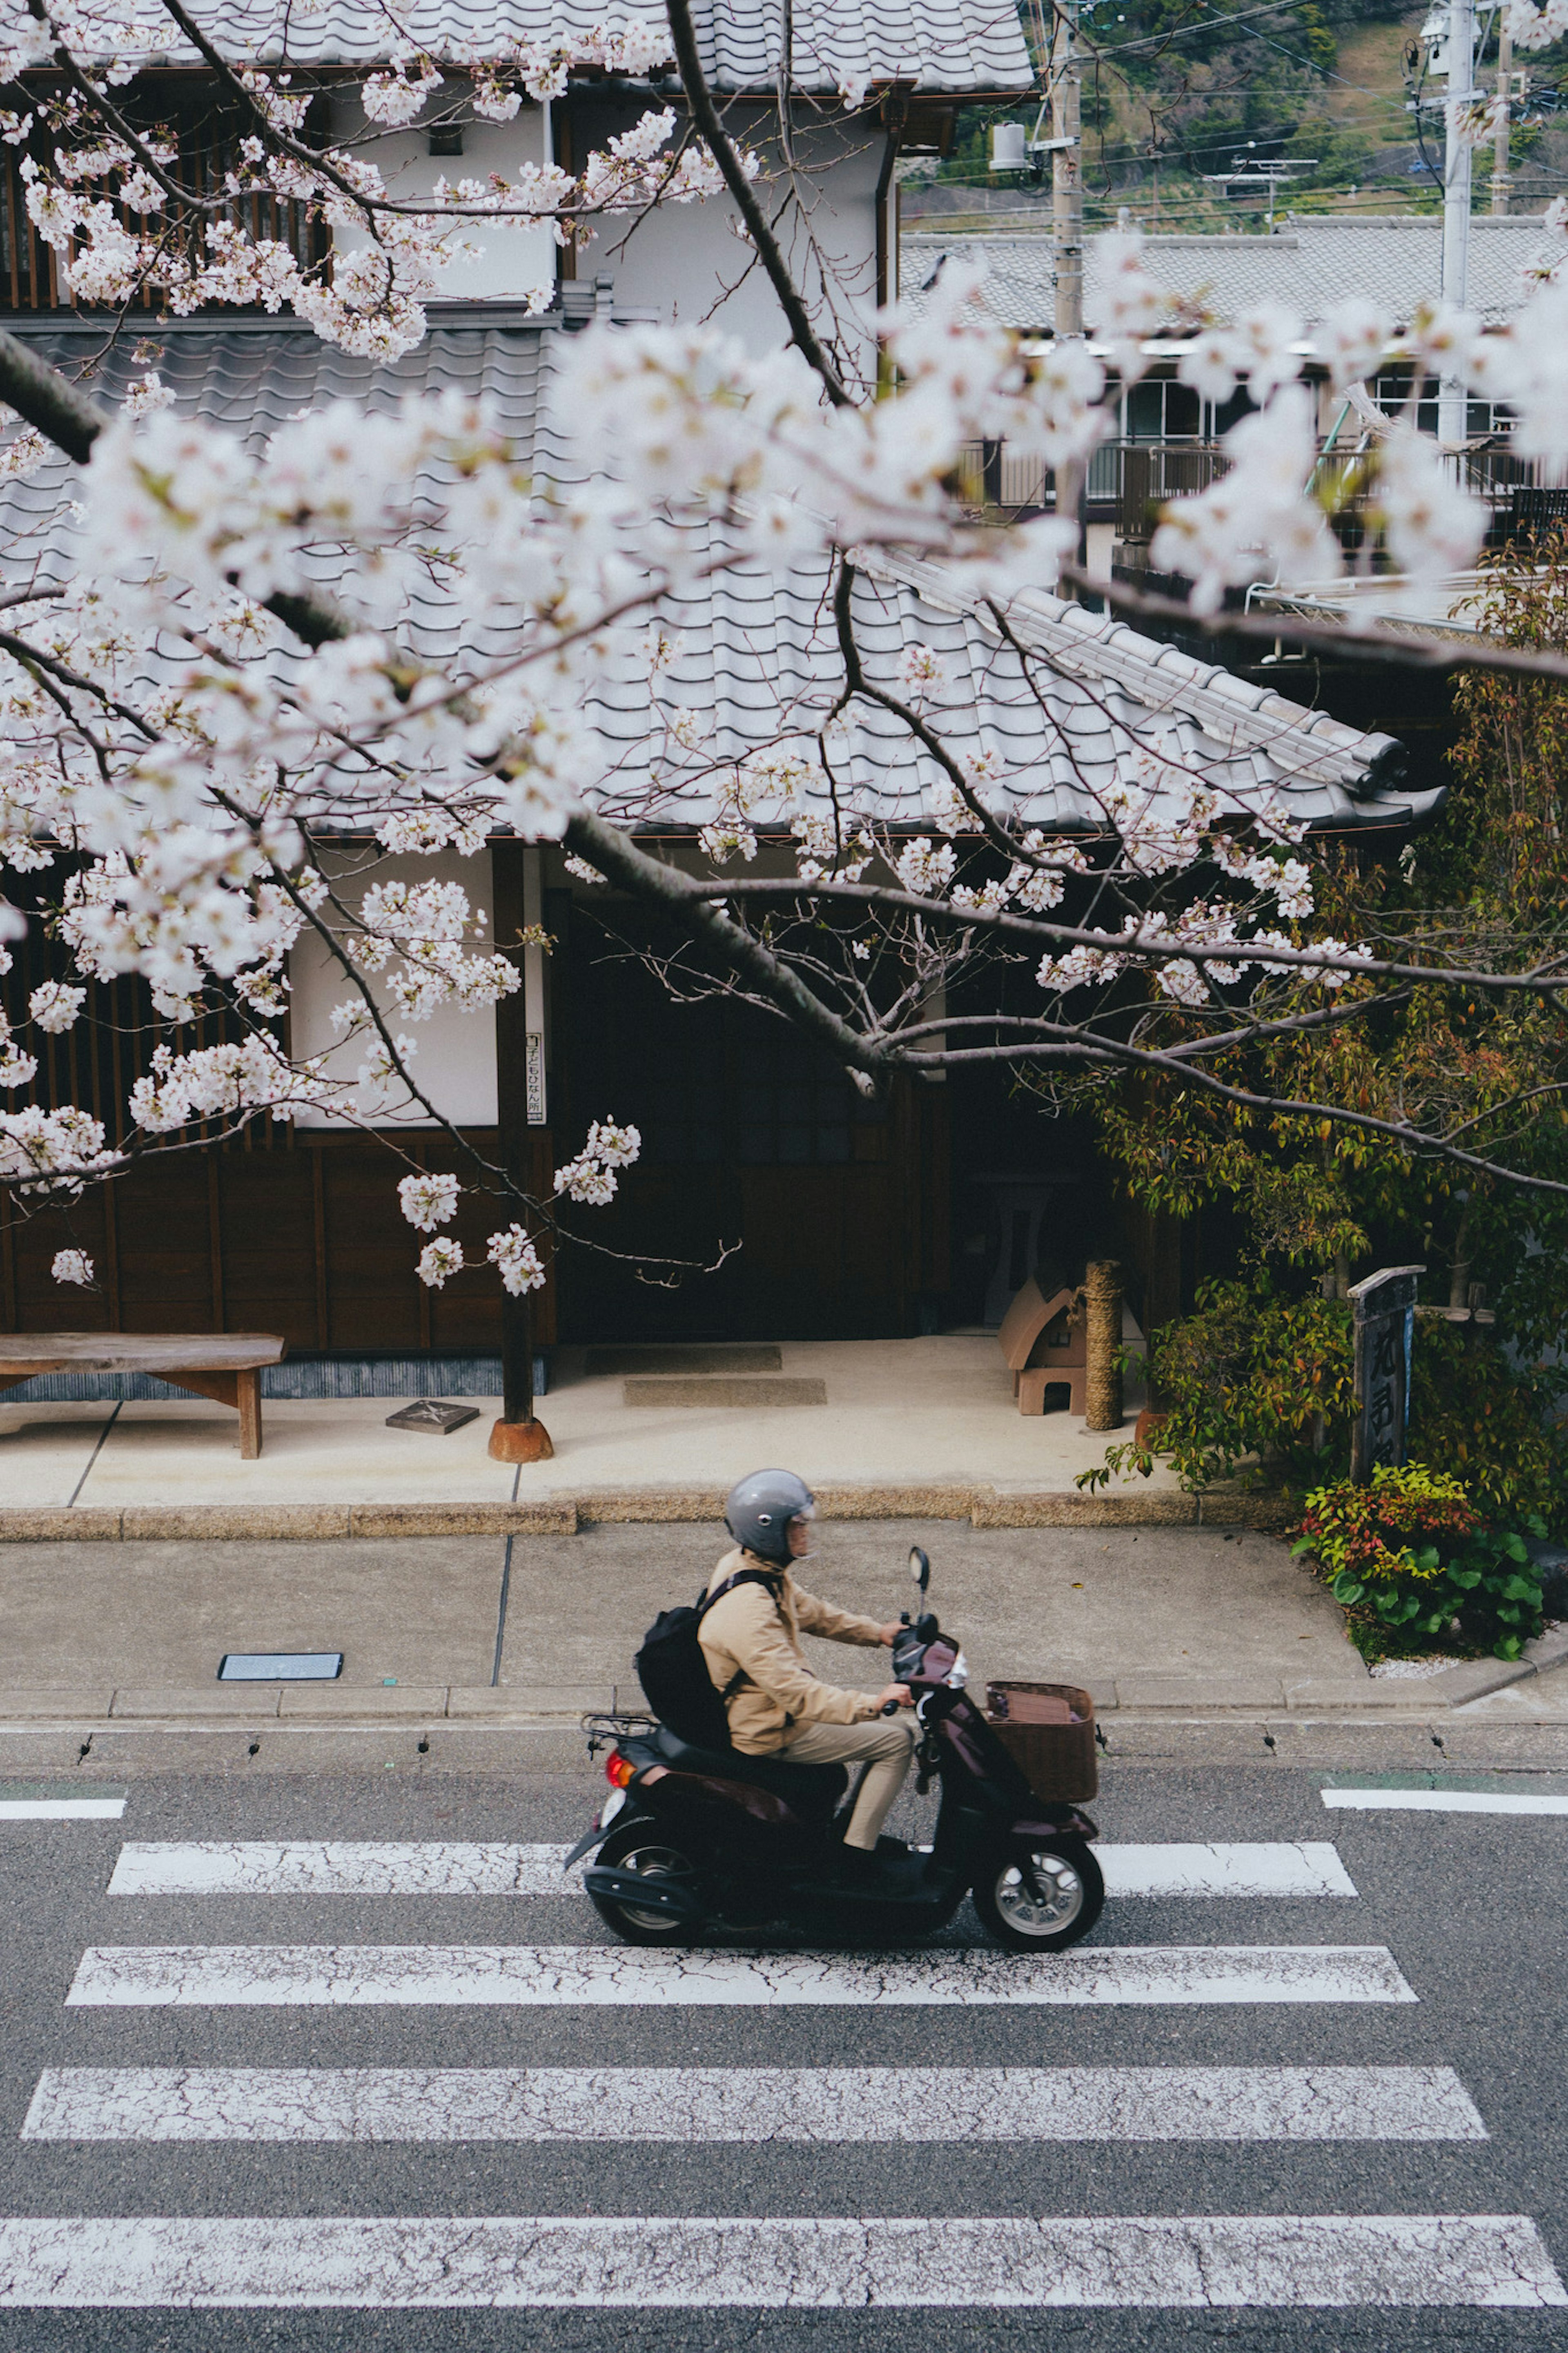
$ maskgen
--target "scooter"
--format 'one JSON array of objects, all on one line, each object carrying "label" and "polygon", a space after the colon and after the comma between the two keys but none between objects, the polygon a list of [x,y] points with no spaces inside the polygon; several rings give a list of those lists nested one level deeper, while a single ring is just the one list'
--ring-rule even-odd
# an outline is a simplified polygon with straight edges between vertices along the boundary
[{"label": "scooter", "polygon": [[1090,1846],[1098,1828],[1075,1804],[1043,1802],[968,1692],[964,1654],[924,1606],[931,1574],[928,1556],[917,1546],[909,1557],[922,1605],[893,1644],[892,1675],[910,1689],[921,1731],[916,1754],[919,1795],[938,1780],[942,1792],[932,1846],[911,1851],[892,1840],[879,1841],[879,1870],[869,1884],[834,1883],[847,1814],[845,1768],[694,1746],[652,1718],[618,1715],[584,1717],[592,1755],[605,1745],[611,1793],[566,1866],[597,1850],[584,1883],[599,1916],[626,1943],[647,1946],[690,1944],[715,1935],[801,1931],[906,1940],[945,1927],[969,1894],[987,1932],[1013,1951],[1052,1952],[1072,1946],[1094,1926],[1104,1902],[1104,1882]]}]

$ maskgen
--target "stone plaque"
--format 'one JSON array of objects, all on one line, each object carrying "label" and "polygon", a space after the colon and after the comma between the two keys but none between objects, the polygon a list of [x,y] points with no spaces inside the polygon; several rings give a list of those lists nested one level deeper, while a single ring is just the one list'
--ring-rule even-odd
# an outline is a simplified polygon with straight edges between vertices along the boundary
[{"label": "stone plaque", "polygon": [[1354,1415],[1352,1447],[1352,1478],[1365,1482],[1378,1465],[1401,1465],[1405,1461],[1410,1388],[1410,1372],[1417,1281],[1426,1269],[1418,1266],[1383,1270],[1350,1289],[1354,1313]]}]

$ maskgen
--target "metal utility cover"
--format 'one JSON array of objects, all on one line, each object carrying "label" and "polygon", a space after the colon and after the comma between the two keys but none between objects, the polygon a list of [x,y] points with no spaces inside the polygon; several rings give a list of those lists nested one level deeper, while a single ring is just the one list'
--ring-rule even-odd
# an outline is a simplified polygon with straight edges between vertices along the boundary
[{"label": "metal utility cover", "polygon": [[300,1681],[335,1680],[342,1675],[343,1658],[342,1652],[308,1653],[227,1653],[221,1660],[217,1679],[223,1681]]},{"label": "metal utility cover", "polygon": [[420,1399],[386,1417],[386,1427],[447,1435],[479,1417],[479,1409],[435,1400]]}]

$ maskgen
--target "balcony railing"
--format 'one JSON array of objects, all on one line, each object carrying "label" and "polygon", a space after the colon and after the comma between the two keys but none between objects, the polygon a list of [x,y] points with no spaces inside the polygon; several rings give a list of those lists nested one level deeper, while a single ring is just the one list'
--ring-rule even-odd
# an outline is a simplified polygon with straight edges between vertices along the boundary
[{"label": "balcony railing", "polygon": [[[237,140],[205,124],[180,139],[180,171],[195,199],[212,201],[213,212],[191,222],[186,237],[189,258],[198,267],[205,257],[200,233],[204,218],[229,218],[254,237],[277,240],[287,247],[302,270],[321,264],[331,252],[331,231],[306,206],[263,192],[224,197],[226,174],[239,158]],[[16,149],[0,150],[0,311],[23,313],[68,311],[75,306],[62,285],[58,258],[38,234],[27,214]],[[158,289],[145,289],[128,306],[133,315],[161,310],[164,297]],[[153,233],[167,226],[121,208],[121,218],[132,235]]]},{"label": "balcony railing", "polygon": [[[1215,444],[1117,440],[1101,443],[1091,458],[1085,488],[1089,521],[1112,523],[1119,541],[1136,543],[1150,540],[1164,501],[1203,491],[1229,470],[1230,459]],[[1444,462],[1456,480],[1493,509],[1493,538],[1506,538],[1520,531],[1568,522],[1568,491],[1542,486],[1539,466],[1517,456],[1501,441],[1448,455]],[[963,498],[977,512],[1015,517],[1055,509],[1055,478],[1035,459],[1013,456],[1004,441],[968,444],[961,470]],[[1354,533],[1371,498],[1357,490],[1353,478],[1364,456],[1335,449],[1321,454],[1308,487],[1344,517],[1345,527]]]},{"label": "balcony railing", "polygon": [[[1158,508],[1165,500],[1202,490],[1228,470],[1228,460],[1218,448],[1198,444],[1156,444],[1118,440],[1101,443],[1090,456],[1085,498],[1094,520],[1113,520],[1120,537],[1148,537]],[[1014,515],[1050,511],[1056,502],[1053,473],[1036,459],[1015,456],[1004,442],[968,444],[961,470],[965,501],[974,508]]]}]

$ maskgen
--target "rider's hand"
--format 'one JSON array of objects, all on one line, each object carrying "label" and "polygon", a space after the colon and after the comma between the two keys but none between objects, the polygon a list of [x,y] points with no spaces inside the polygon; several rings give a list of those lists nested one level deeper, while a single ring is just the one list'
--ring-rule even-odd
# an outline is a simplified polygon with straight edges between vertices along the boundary
[{"label": "rider's hand", "polygon": [[895,1682],[887,1686],[877,1697],[876,1705],[879,1712],[890,1706],[909,1706],[913,1703],[910,1687],[906,1684]]},{"label": "rider's hand", "polygon": [[879,1642],[884,1646],[890,1647],[895,1644],[900,1634],[906,1630],[902,1621],[894,1621],[879,1627]]}]

